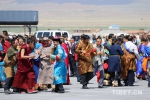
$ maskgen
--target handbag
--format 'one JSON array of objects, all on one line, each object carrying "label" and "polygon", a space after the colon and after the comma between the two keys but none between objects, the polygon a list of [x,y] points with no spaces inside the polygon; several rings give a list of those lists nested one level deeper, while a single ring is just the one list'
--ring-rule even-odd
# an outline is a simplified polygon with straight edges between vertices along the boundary
[{"label": "handbag", "polygon": [[4,62],[7,64],[9,64],[11,61],[8,59],[7,52],[4,58]]},{"label": "handbag", "polygon": [[108,63],[104,63],[103,66],[104,70],[107,70],[108,68]]}]

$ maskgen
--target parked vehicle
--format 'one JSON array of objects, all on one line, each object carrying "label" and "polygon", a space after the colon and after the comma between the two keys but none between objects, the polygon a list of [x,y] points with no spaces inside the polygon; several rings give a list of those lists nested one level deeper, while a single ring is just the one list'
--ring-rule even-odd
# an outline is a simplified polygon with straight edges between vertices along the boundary
[{"label": "parked vehicle", "polygon": [[34,35],[35,35],[35,36],[38,40],[43,37],[47,37],[51,36],[56,37],[65,36],[69,37],[67,38],[70,39],[70,36],[68,31],[52,30],[44,30],[42,31],[36,31]]}]

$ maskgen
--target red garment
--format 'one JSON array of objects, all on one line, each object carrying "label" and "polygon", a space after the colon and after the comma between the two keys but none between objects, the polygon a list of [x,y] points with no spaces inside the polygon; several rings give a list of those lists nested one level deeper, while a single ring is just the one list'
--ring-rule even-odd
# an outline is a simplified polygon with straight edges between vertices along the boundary
[{"label": "red garment", "polygon": [[63,43],[61,44],[63,45],[61,45],[64,49],[67,54],[67,56],[65,60],[66,65],[68,68],[69,64],[69,57],[68,59],[69,52],[67,44]]},{"label": "red garment", "polygon": [[68,71],[67,76],[67,84],[70,84],[69,71],[69,57],[68,59],[69,52],[68,47],[66,43],[62,43],[62,45],[61,45],[67,54],[67,56],[65,60],[65,61],[67,68],[67,73]]},{"label": "red garment", "polygon": [[10,48],[11,44],[9,41],[5,41],[3,45],[2,46],[5,54],[6,52],[7,54],[8,49]]},{"label": "red garment", "polygon": [[13,87],[23,89],[32,89],[35,85],[35,74],[33,68],[33,64],[32,60],[28,59],[21,59],[21,50],[24,49],[25,49],[25,54],[23,55],[27,56],[32,52],[31,48],[27,47],[27,45],[25,44],[23,44],[20,51],[18,55],[18,61],[17,72],[14,79],[13,86]]},{"label": "red garment", "polygon": [[[76,53],[75,52],[74,57],[75,61],[79,60],[78,59],[78,54]],[[77,44],[75,47],[76,50],[77,46]]]}]

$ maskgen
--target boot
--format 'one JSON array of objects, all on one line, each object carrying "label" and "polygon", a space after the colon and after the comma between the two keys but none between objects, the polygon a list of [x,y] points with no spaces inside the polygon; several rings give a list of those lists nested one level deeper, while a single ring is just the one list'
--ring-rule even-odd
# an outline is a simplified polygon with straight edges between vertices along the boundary
[{"label": "boot", "polygon": [[118,86],[122,86],[121,81],[122,80],[118,79]]},{"label": "boot", "polygon": [[19,89],[15,88],[13,88],[13,92],[15,93],[19,93],[20,92]]},{"label": "boot", "polygon": [[59,84],[57,84],[56,83],[54,92],[58,92],[59,90]]},{"label": "boot", "polygon": [[82,89],[90,89],[86,86],[88,85],[84,85],[83,84]]},{"label": "boot", "polygon": [[88,83],[86,80],[86,74],[82,74],[84,75],[81,75],[81,84],[83,85],[82,88],[83,89],[88,89],[87,85]]},{"label": "boot", "polygon": [[63,84],[59,84],[59,89],[58,93],[64,93],[65,92],[63,86]]}]

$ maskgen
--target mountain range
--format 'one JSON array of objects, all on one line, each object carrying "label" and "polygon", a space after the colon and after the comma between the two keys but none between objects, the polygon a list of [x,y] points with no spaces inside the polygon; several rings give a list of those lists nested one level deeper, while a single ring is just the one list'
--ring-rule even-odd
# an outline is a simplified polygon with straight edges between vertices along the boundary
[{"label": "mountain range", "polygon": [[67,27],[74,26],[72,27],[85,26],[107,26],[113,24],[117,24],[121,26],[138,26],[138,27],[142,26],[149,27],[150,25],[150,8],[149,3],[150,5],[150,0],[0,0],[0,10],[35,10],[39,11],[39,26],[63,26]]}]

